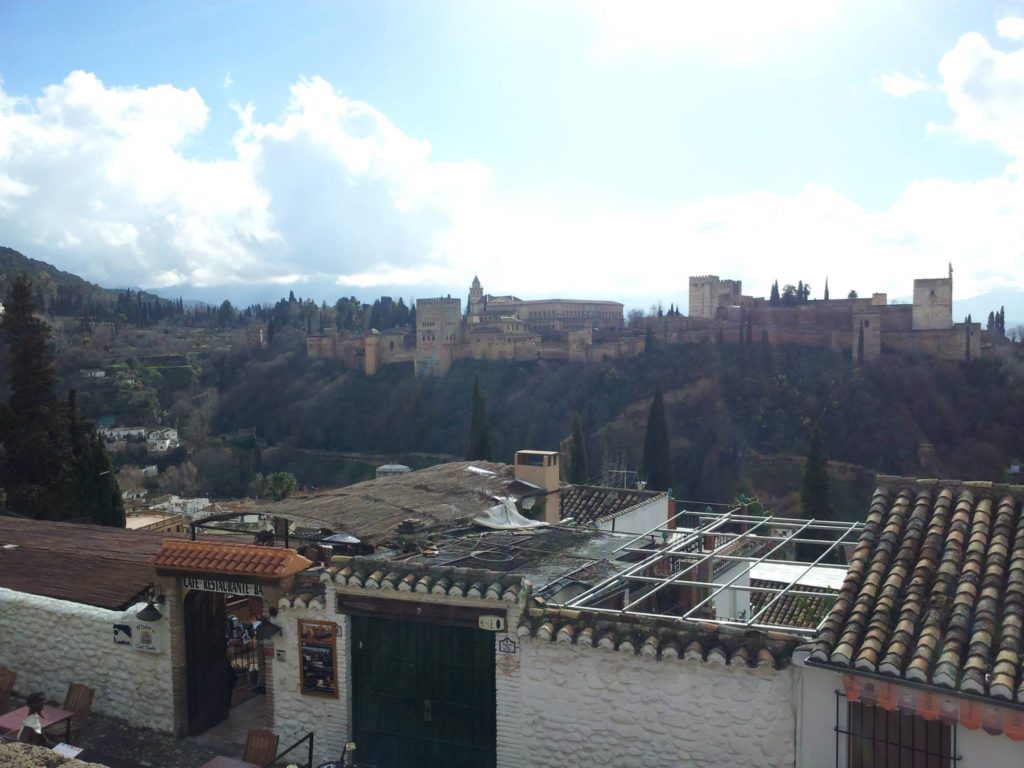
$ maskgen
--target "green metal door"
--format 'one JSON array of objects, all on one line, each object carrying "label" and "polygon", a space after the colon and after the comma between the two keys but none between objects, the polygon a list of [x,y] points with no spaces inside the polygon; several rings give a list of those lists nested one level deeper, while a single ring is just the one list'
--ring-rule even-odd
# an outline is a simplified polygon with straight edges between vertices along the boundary
[{"label": "green metal door", "polygon": [[486,768],[496,764],[495,673],[494,634],[476,629],[417,621],[353,615],[351,643],[353,727],[359,762],[384,768]]}]

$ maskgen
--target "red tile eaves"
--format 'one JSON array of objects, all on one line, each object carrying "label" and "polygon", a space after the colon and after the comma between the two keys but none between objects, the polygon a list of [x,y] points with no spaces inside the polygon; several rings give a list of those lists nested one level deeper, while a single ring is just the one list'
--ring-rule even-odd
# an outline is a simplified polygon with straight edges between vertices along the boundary
[{"label": "red tile eaves", "polygon": [[240,576],[282,578],[301,572],[312,565],[311,561],[292,550],[280,548],[241,544],[230,544],[206,541],[184,541],[167,539],[147,563],[161,571],[176,571],[201,572]]}]

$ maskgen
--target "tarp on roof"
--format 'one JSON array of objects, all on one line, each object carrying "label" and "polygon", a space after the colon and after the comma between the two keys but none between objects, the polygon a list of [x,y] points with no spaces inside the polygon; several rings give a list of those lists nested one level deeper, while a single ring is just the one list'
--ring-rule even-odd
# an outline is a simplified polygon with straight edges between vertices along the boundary
[{"label": "tarp on roof", "polygon": [[498,503],[477,516],[473,517],[473,522],[484,527],[503,530],[525,528],[534,528],[546,526],[545,522],[531,520],[521,515],[516,508],[513,499],[506,497],[498,497]]}]

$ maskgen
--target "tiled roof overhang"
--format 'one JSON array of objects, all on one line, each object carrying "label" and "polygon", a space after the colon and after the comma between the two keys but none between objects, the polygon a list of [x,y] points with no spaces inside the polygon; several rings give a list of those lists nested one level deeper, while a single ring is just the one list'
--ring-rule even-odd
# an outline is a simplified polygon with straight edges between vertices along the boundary
[{"label": "tiled roof overhang", "polygon": [[771,632],[752,632],[748,630],[698,622],[684,622],[672,623],[643,621],[624,615],[620,621],[611,620],[605,615],[554,607],[534,607],[524,612],[517,633],[520,637],[530,637],[540,641],[562,643],[663,659],[677,659],[714,664],[777,669],[787,665],[799,641],[795,636]]},{"label": "tiled roof overhang", "polygon": [[335,582],[336,587],[354,587],[362,589],[440,595],[463,598],[500,600],[508,602],[517,602],[524,589],[524,579],[518,575],[449,566],[429,567],[403,564],[375,558],[353,557],[334,557],[330,568],[326,570],[321,578]]},{"label": "tiled roof overhang", "polygon": [[1024,640],[1024,519],[1021,487],[942,481],[921,481],[876,490],[861,537],[850,560],[844,585],[816,640],[810,646],[809,661],[851,671],[869,673],[1008,702],[1024,703],[1024,682],[1021,659]]},{"label": "tiled roof overhang", "polygon": [[186,541],[166,540],[160,548],[148,561],[149,565],[161,572],[190,573],[204,573],[242,577],[256,577],[266,579],[280,579],[304,571],[313,564],[310,560],[289,549],[243,544],[228,544],[206,541]]}]

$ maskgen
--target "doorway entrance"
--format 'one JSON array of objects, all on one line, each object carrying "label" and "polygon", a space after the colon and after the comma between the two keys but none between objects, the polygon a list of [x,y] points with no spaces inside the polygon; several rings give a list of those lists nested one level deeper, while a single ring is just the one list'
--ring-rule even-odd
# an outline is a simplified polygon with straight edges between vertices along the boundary
[{"label": "doorway entrance", "polygon": [[233,676],[227,655],[226,619],[224,596],[218,593],[193,590],[186,595],[184,603],[188,718],[188,733],[193,736],[202,733],[228,718],[233,688]]},{"label": "doorway entrance", "polygon": [[496,707],[494,633],[472,628],[431,623],[417,620],[351,615],[351,660],[353,735],[360,761],[382,765],[415,765],[421,768],[487,768],[496,765]]}]

